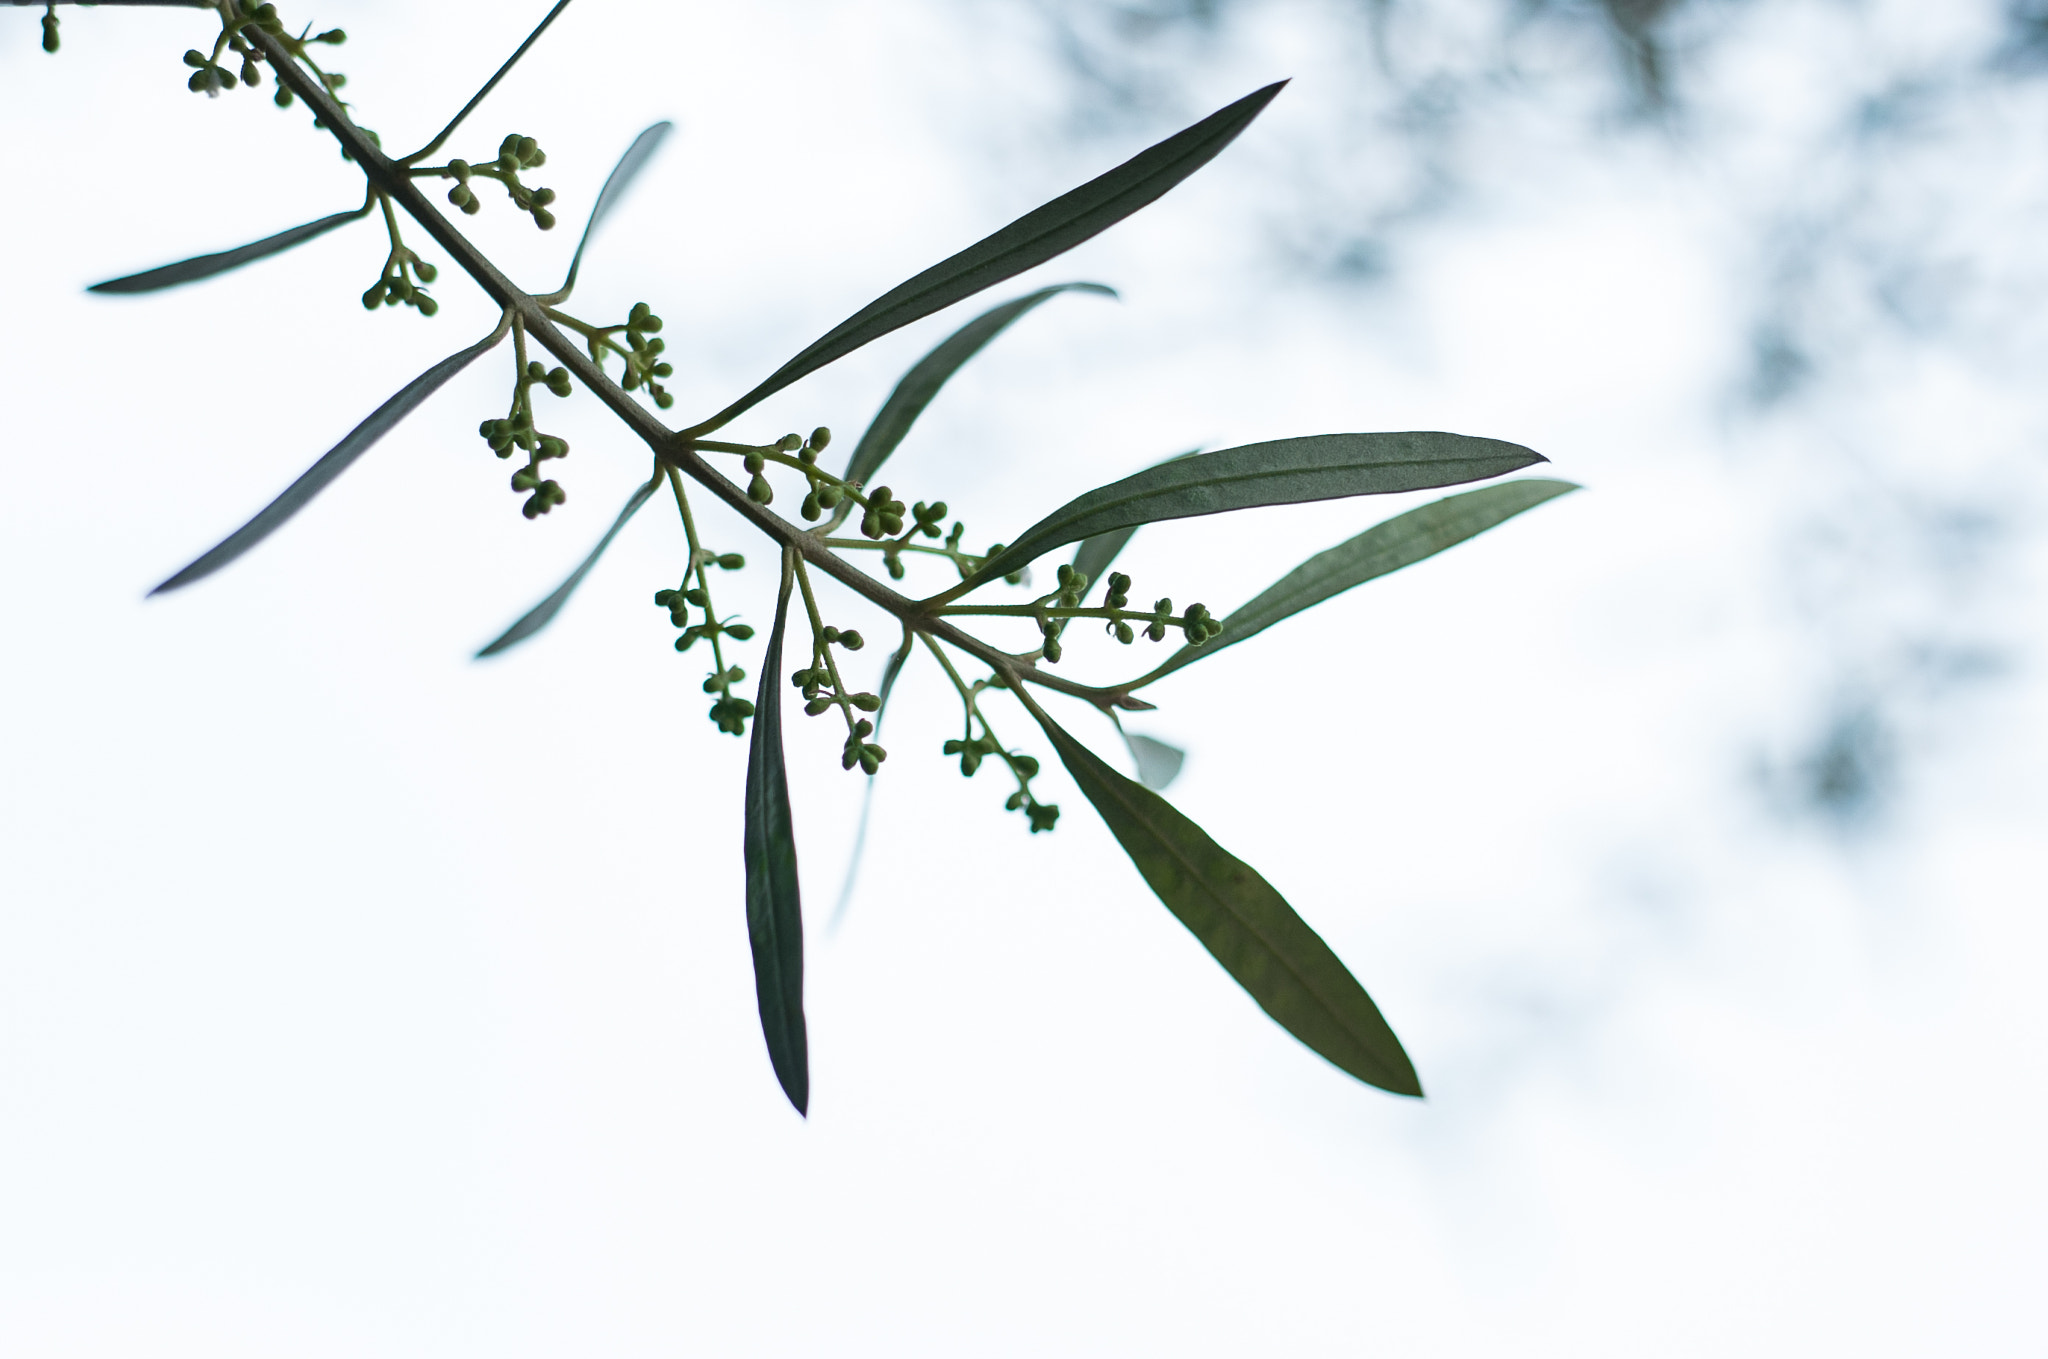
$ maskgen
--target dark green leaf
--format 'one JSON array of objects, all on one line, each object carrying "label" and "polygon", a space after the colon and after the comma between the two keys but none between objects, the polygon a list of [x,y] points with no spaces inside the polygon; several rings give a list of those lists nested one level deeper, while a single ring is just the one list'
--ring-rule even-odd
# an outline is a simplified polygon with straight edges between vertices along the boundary
[{"label": "dark green leaf", "polygon": [[[1134,525],[1091,537],[1082,541],[1073,562],[1074,569],[1093,583],[1100,581],[1104,573],[1128,543],[1139,527]],[[1166,459],[1161,463],[1178,461],[1194,456],[1201,451],[1197,448]]]},{"label": "dark green leaf", "polygon": [[1199,646],[1184,646],[1138,684],[1149,683],[1185,665],[1252,636],[1282,620],[1364,582],[1425,559],[1544,502],[1578,488],[1575,484],[1558,480],[1527,479],[1454,495],[1389,519],[1324,552],[1315,555],[1224,620],[1221,633]]},{"label": "dark green leaf", "polygon": [[1330,434],[1266,442],[1170,461],[1082,495],[1040,521],[943,598],[953,598],[986,581],[1016,571],[1047,551],[1082,539],[1148,523],[1263,506],[1407,491],[1461,483],[1505,474],[1547,459],[1521,446],[1491,439],[1428,431],[1422,432]]},{"label": "dark green leaf", "polygon": [[199,256],[139,273],[91,285],[87,291],[105,294],[128,294],[149,292],[209,277],[291,248],[366,214],[368,207],[329,216],[228,251]]},{"label": "dark green leaf", "polygon": [[1158,791],[1169,787],[1181,771],[1185,758],[1185,750],[1143,735],[1125,732],[1123,736],[1138,773],[1140,782],[1147,788]]},{"label": "dark green leaf", "polygon": [[[851,901],[863,855],[875,793],[877,775],[866,776],[861,812],[840,893],[827,928],[828,935],[835,934],[841,925]],[[875,725],[874,739],[879,740],[883,718],[886,712],[893,687],[907,660],[915,639],[913,634],[906,632],[902,645],[892,656],[885,669],[878,693],[880,704],[872,719]]]},{"label": "dark green leaf", "polygon": [[1146,150],[1111,171],[1050,202],[884,294],[812,344],[704,426],[714,428],[812,372],[874,340],[1063,253],[1155,201],[1221,152],[1263,109],[1287,82],[1266,86]]},{"label": "dark green leaf", "polygon": [[374,444],[437,389],[502,339],[502,331],[495,331],[480,342],[437,363],[377,409],[245,525],[150,592],[158,595],[193,583],[228,565],[285,523]]},{"label": "dark green leaf", "polygon": [[620,202],[638,174],[672,128],[671,122],[663,121],[650,126],[637,136],[609,175],[597,198],[571,263],[563,288],[565,292],[574,287],[585,249],[598,225]]},{"label": "dark green leaf", "polygon": [[1033,705],[1029,705],[1073,778],[1161,900],[1271,1018],[1313,1050],[1360,1080],[1401,1095],[1422,1095],[1412,1064],[1370,997],[1326,944],[1257,872],[1233,856],[1157,794],[1117,773]]},{"label": "dark green leaf", "polygon": [[781,721],[782,649],[793,580],[793,561],[786,560],[774,625],[763,660],[753,722],[745,797],[744,854],[746,873],[746,916],[755,972],[759,1013],[774,1072],[798,1113],[807,1113],[808,1087],[807,1033],[802,1003],[803,961],[802,921],[794,833],[784,761]]},{"label": "dark green leaf", "polygon": [[1055,295],[1068,291],[1081,291],[1116,298],[1116,291],[1106,286],[1084,281],[1048,287],[992,308],[959,329],[913,366],[899,383],[863,435],[848,464],[844,479],[865,485],[906,435],[913,423],[952,375],[1015,320]]},{"label": "dark green leaf", "polygon": [[660,486],[662,477],[658,472],[655,477],[637,489],[599,542],[557,589],[530,610],[502,634],[475,655],[479,659],[497,654],[521,642],[545,627],[568,600],[617,535]]}]

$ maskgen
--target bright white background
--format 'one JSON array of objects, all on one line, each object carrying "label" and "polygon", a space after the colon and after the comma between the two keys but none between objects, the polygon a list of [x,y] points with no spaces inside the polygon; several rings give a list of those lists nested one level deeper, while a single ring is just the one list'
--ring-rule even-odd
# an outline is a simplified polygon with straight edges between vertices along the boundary
[{"label": "bright white background", "polygon": [[[1853,834],[1783,811],[1770,774],[1810,715],[1826,613],[1787,585],[1787,528],[1838,450],[1871,429],[1997,491],[2016,518],[2037,501],[2041,419],[2018,352],[1889,348],[1805,424],[1731,415],[1742,322],[1720,166],[1674,176],[1638,145],[1544,159],[1541,128],[1482,157],[1490,194],[1421,235],[1383,288],[1318,290],[1277,280],[1253,213],[1300,134],[1342,107],[1342,71],[1286,32],[1221,64],[1204,108],[1290,72],[1302,76],[1228,155],[1140,217],[986,299],[1073,277],[1114,283],[1125,299],[1059,298],[1020,324],[950,386],[891,464],[898,492],[946,499],[985,543],[1082,490],[1185,447],[1344,429],[1444,428],[1523,441],[1590,488],[1175,677],[1137,728],[1191,748],[1174,801],[1274,882],[1374,991],[1431,1092],[1415,1104],[1351,1083],[1267,1022],[1163,911],[1057,772],[1058,833],[1028,837],[990,770],[967,784],[937,752],[958,719],[929,664],[902,682],[860,890],[839,933],[825,931],[860,802],[823,725],[789,719],[807,902],[813,1117],[797,1119],[772,1081],[755,1020],[737,851],[744,747],[704,721],[700,656],[677,657],[651,594],[678,574],[680,528],[651,506],[548,634],[493,664],[465,659],[581,555],[645,469],[587,396],[557,406],[568,506],[532,525],[473,429],[504,404],[504,357],[476,364],[268,544],[203,586],[145,604],[143,591],[239,523],[384,397],[492,319],[448,270],[438,319],[357,305],[384,252],[371,223],[202,286],[135,300],[85,296],[85,283],[260,236],[360,199],[332,145],[259,95],[189,96],[176,56],[205,32],[199,15],[67,10],[61,57],[36,52],[33,11],[4,15],[5,578],[11,585],[0,673],[0,1353],[29,1356],[2040,1354],[2048,1183],[2042,1164],[2044,691],[2031,660],[2043,554],[2022,534],[1968,604],[2003,620],[2004,678],[1915,733],[1914,778]],[[473,231],[526,284],[549,287],[610,160],[656,117],[680,127],[593,252],[576,309],[609,320],[643,297],[667,318],[681,415],[715,408],[876,293],[1179,125],[1162,121],[1114,148],[1065,142],[1045,59],[991,12],[851,3],[640,6],[585,0],[450,148],[482,157],[507,130],[540,138],[566,226],[547,238],[490,197]],[[519,39],[540,6],[333,5],[355,105],[391,147],[421,142]],[[1122,564],[1148,592],[1229,610],[1304,556],[1405,505],[1347,503],[1145,529]],[[890,336],[748,416],[746,435],[831,424],[849,445],[899,373],[972,308]],[[1792,29],[1760,36],[1735,85],[1767,103],[1832,67]],[[1977,140],[1985,176],[2040,149],[2024,105]],[[765,622],[773,580],[753,569],[728,603]],[[1075,645],[1070,669],[1112,678],[1125,658]],[[713,544],[765,556],[709,508]],[[1052,762],[1019,715],[997,731]]]}]

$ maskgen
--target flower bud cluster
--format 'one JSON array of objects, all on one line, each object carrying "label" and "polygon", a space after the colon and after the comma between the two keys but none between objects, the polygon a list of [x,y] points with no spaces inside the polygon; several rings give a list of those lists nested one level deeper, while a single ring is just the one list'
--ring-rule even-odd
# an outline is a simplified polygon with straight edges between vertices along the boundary
[{"label": "flower bud cluster", "polygon": [[[680,589],[657,591],[654,597],[656,605],[667,609],[673,626],[682,630],[673,645],[678,652],[685,652],[701,639],[729,636],[739,641],[751,640],[755,631],[749,624],[721,622],[711,614],[708,593],[699,586]],[[706,611],[701,622],[691,623],[688,608],[693,605]],[[720,670],[708,681],[706,692],[715,692],[720,686],[716,683]],[[728,554],[720,561],[731,560],[743,565],[743,559],[737,554]]]},{"label": "flower bud cluster", "polygon": [[[1128,592],[1132,582],[1128,575],[1113,571],[1109,576],[1104,599],[1104,608],[1119,610],[1126,608],[1129,601]],[[1106,624],[1105,631],[1111,634],[1122,644],[1131,644],[1135,638],[1134,631],[1129,623],[1121,619],[1113,619]]]},{"label": "flower bud cluster", "polygon": [[1163,640],[1169,627],[1178,627],[1189,645],[1201,645],[1222,631],[1222,624],[1211,616],[1205,606],[1198,603],[1190,605],[1183,616],[1175,616],[1171,598],[1162,598],[1155,602],[1151,621],[1144,631],[1146,636],[1155,642]]},{"label": "flower bud cluster", "polygon": [[903,517],[907,507],[903,502],[893,499],[892,489],[885,485],[876,488],[867,494],[868,503],[860,524],[860,533],[871,539],[893,537],[903,531]]},{"label": "flower bud cluster", "polygon": [[556,199],[555,191],[548,188],[526,186],[519,179],[519,171],[539,168],[545,164],[546,156],[534,138],[514,133],[504,137],[495,160],[475,164],[457,157],[441,167],[416,169],[413,174],[449,177],[457,181],[447,194],[448,201],[464,213],[474,215],[482,205],[470,182],[474,177],[494,178],[504,186],[515,207],[532,215],[537,226],[543,230],[551,229],[557,221],[549,207]]},{"label": "flower bud cluster", "polygon": [[633,391],[644,385],[658,408],[665,410],[672,406],[674,398],[657,379],[672,376],[673,366],[659,357],[665,349],[665,341],[656,334],[663,328],[663,320],[644,302],[636,302],[631,309],[624,330],[628,348],[625,354],[625,371],[620,382],[624,390]]},{"label": "flower bud cluster", "polygon": [[556,397],[568,397],[574,389],[568,369],[558,366],[550,370],[538,361],[530,361],[518,373],[509,417],[482,421],[478,432],[499,458],[510,458],[515,450],[526,452],[529,462],[511,476],[512,490],[528,496],[521,513],[531,520],[567,500],[562,486],[542,474],[542,462],[565,457],[570,450],[567,440],[540,432],[536,427],[531,398],[532,387],[543,386]]},{"label": "flower bud cluster", "polygon": [[436,267],[405,247],[396,243],[396,239],[379,280],[362,295],[363,307],[373,311],[380,306],[407,305],[413,307],[423,316],[432,317],[438,310],[438,302],[429,295],[423,285],[432,283],[438,277]]}]

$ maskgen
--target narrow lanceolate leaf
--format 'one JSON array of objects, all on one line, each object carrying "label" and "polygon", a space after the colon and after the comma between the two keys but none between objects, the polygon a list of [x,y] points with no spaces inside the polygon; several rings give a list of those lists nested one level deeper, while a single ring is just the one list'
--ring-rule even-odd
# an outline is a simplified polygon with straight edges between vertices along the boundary
[{"label": "narrow lanceolate leaf", "polygon": [[1164,904],[1271,1017],[1310,1048],[1358,1079],[1398,1094],[1421,1096],[1422,1090],[1412,1064],[1372,1000],[1330,948],[1256,871],[1218,846],[1205,832],[1154,792],[1118,774],[1033,705],[1033,711],[1073,778]]},{"label": "narrow lanceolate leaf", "polygon": [[479,659],[497,654],[529,638],[547,625],[565,604],[618,534],[654,493],[662,481],[658,472],[655,477],[637,489],[599,542],[557,589],[530,610],[496,639],[475,654]]},{"label": "narrow lanceolate leaf", "polygon": [[1116,298],[1116,292],[1103,284],[1076,282],[1052,286],[999,305],[978,316],[942,342],[907,372],[863,435],[850,460],[844,479],[865,485],[903,439],[911,426],[952,375],[1014,321],[1055,295],[1071,290]]},{"label": "narrow lanceolate leaf", "polygon": [[[863,856],[875,794],[877,776],[869,773],[866,777],[861,812],[840,893],[827,928],[829,934],[835,934],[842,924],[852,898]],[[879,705],[873,719],[875,726],[874,737],[878,742],[893,687],[907,660],[915,639],[913,634],[906,632],[902,645],[889,659],[879,689]]]},{"label": "narrow lanceolate leaf", "polygon": [[1149,683],[1185,665],[1259,633],[1270,626],[1364,582],[1421,561],[1557,496],[1580,488],[1561,480],[1527,479],[1455,495],[1389,519],[1329,550],[1315,555],[1224,620],[1221,632],[1200,646],[1184,646],[1138,684]]},{"label": "narrow lanceolate leaf", "polygon": [[87,291],[106,294],[128,294],[149,292],[209,277],[286,250],[367,214],[368,207],[325,217],[231,250],[195,257],[135,274],[91,285]]},{"label": "narrow lanceolate leaf", "polygon": [[775,622],[763,660],[754,716],[745,797],[744,853],[746,876],[746,915],[755,973],[759,1013],[773,1069],[785,1093],[799,1113],[807,1113],[808,1073],[806,1022],[802,1006],[803,940],[795,842],[784,760],[780,713],[782,648],[793,579],[793,565],[786,560]]},{"label": "narrow lanceolate leaf", "polygon": [[1259,443],[1170,461],[1082,495],[1041,520],[944,597],[954,597],[983,582],[1015,571],[1045,552],[1075,541],[1142,524],[1256,507],[1424,489],[1495,477],[1547,459],[1521,446],[1497,440],[1437,432],[1329,434]]},{"label": "narrow lanceolate leaf", "polygon": [[503,331],[495,331],[480,342],[437,363],[377,409],[250,521],[150,592],[155,596],[193,583],[225,567],[283,525],[393,427],[426,400],[437,389],[501,340]]},{"label": "narrow lanceolate leaf", "polygon": [[672,123],[664,121],[652,125],[639,134],[615,166],[602,187],[571,262],[563,288],[564,292],[574,287],[584,252],[598,226],[618,205],[642,169],[672,129]]},{"label": "narrow lanceolate leaf", "polygon": [[[1137,530],[1135,525],[1087,538],[1080,544],[1073,562],[1074,569],[1093,583],[1101,580],[1104,573],[1126,546]],[[1178,461],[1197,455],[1201,450],[1197,448],[1166,459],[1161,463]]]},{"label": "narrow lanceolate leaf", "polygon": [[1263,109],[1287,82],[1266,86],[1146,150],[1111,171],[1046,204],[884,294],[813,343],[709,423],[719,425],[816,370],[878,338],[1060,255],[1156,200],[1221,152]]},{"label": "narrow lanceolate leaf", "polygon": [[1149,789],[1162,792],[1177,778],[1185,759],[1185,750],[1143,735],[1125,732],[1123,736],[1138,773],[1140,782]]}]

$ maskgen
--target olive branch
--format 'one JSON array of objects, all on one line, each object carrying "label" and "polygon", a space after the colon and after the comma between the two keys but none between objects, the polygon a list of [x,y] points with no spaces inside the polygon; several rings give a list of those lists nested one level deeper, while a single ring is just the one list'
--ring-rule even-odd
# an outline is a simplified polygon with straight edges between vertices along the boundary
[{"label": "olive branch", "polygon": [[[1074,498],[1010,539],[973,552],[944,500],[904,502],[876,475],[952,374],[1021,317],[1060,294],[1116,296],[1100,283],[1060,283],[1005,302],[972,319],[909,369],[836,473],[825,464],[830,428],[754,441],[713,438],[767,398],[870,342],[1045,263],[1157,200],[1228,147],[1286,84],[1256,90],[880,295],[726,406],[691,425],[671,429],[661,317],[643,301],[618,322],[591,321],[568,310],[586,248],[672,129],[660,122],[635,138],[596,197],[560,288],[532,293],[510,281],[428,196],[426,181],[446,181],[448,205],[473,216],[499,193],[543,231],[556,226],[557,195],[527,178],[548,163],[536,138],[512,132],[490,156],[428,163],[570,3],[562,0],[438,135],[414,153],[392,159],[339,96],[347,77],[321,68],[310,49],[345,43],[341,30],[291,32],[272,4],[238,0],[111,0],[207,9],[219,22],[210,48],[187,51],[188,87],[209,97],[259,85],[268,66],[280,108],[303,103],[365,177],[363,204],[236,248],[94,285],[95,293],[135,294],[193,282],[276,254],[374,213],[384,226],[388,253],[363,305],[435,315],[438,267],[404,242],[408,221],[501,309],[491,332],[430,368],[375,410],[251,520],[151,591],[175,591],[226,567],[275,531],[446,382],[511,336],[514,384],[506,415],[483,420],[478,434],[499,459],[526,458],[510,478],[529,520],[567,499],[548,465],[569,456],[567,441],[543,431],[537,387],[556,400],[589,391],[648,447],[652,467],[602,538],[563,583],[478,654],[492,657],[530,638],[555,618],[615,538],[665,486],[675,502],[689,551],[674,582],[654,592],[683,652],[707,643],[712,722],[750,745],[745,801],[746,910],[762,1025],[774,1071],[794,1107],[808,1111],[809,1070],[802,994],[803,934],[795,836],[782,746],[784,684],[799,693],[805,714],[843,724],[842,767],[875,778],[888,757],[878,733],[896,677],[921,648],[948,678],[962,705],[962,735],[943,744],[967,778],[994,760],[1016,785],[1004,800],[1035,833],[1054,829],[1060,808],[1037,797],[1038,759],[998,738],[988,713],[991,695],[1014,697],[1155,893],[1266,1012],[1309,1047],[1359,1080],[1402,1095],[1422,1094],[1412,1063],[1364,988],[1276,890],[1158,794],[1179,769],[1181,752],[1121,728],[1119,713],[1151,710],[1137,690],[1357,585],[1419,561],[1574,488],[1569,482],[1519,479],[1451,496],[1389,519],[1310,559],[1224,618],[1165,597],[1133,606],[1131,577],[1108,569],[1143,524],[1265,506],[1419,490],[1497,478],[1545,460],[1515,443],[1432,431],[1324,434],[1179,455]],[[754,626],[716,610],[713,574],[745,570],[746,556],[702,541],[691,491],[709,493],[769,541],[779,573],[778,601],[749,700],[737,649],[755,639]],[[827,621],[815,584],[821,574],[888,616],[902,634],[876,693],[847,684],[843,657],[865,647],[859,629]],[[1085,620],[1117,646],[1181,638],[1160,664],[1118,685],[1083,685],[1057,673],[1072,625]],[[1047,713],[1041,693],[1079,698],[1116,722],[1142,778],[1121,775]],[[1027,585],[1035,562],[1073,546],[1047,590],[1021,602],[985,603],[985,588]],[[976,619],[1031,620],[1040,644],[1010,653],[966,628]],[[920,564],[948,572],[950,583],[920,598],[892,588]],[[793,600],[810,635],[808,657],[784,672]],[[776,512],[777,486],[801,489],[797,523]],[[43,13],[44,48],[58,50],[57,4]]]}]

